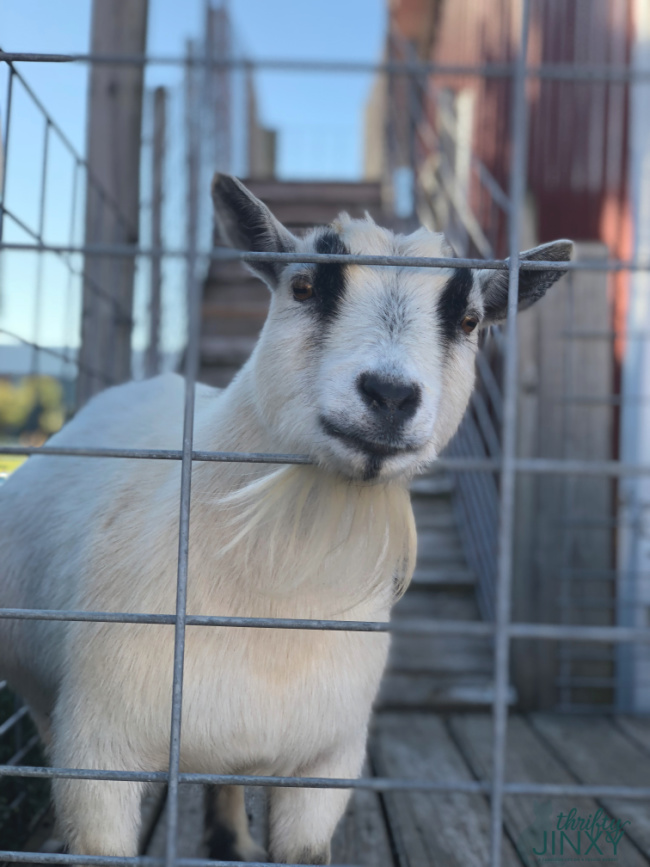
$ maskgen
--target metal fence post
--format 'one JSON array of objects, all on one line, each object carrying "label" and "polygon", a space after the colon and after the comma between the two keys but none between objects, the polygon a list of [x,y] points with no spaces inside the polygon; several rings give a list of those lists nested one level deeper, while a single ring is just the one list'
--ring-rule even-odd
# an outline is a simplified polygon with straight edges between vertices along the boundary
[{"label": "metal fence post", "polygon": [[167,810],[166,867],[174,867],[177,855],[178,835],[178,808],[183,681],[189,548],[189,533],[195,390],[195,383],[198,370],[200,319],[200,285],[197,272],[198,234],[198,182],[200,166],[200,129],[199,106],[196,99],[196,70],[192,62],[194,55],[192,44],[188,42],[185,88],[185,106],[187,145],[187,241],[186,276],[188,311],[188,344],[185,362],[185,394],[179,527],[179,542],[172,698],[172,709]]},{"label": "metal fence post", "polygon": [[522,0],[520,37],[512,84],[510,203],[508,231],[509,257],[508,313],[506,326],[507,340],[504,379],[502,458],[500,481],[500,502],[495,623],[493,729],[493,754],[491,800],[491,867],[501,867],[504,782],[505,775],[510,641],[511,594],[513,562],[514,503],[516,475],[517,370],[517,310],[519,283],[520,214],[523,210],[526,184],[527,139],[526,68],[530,8],[530,0]]}]

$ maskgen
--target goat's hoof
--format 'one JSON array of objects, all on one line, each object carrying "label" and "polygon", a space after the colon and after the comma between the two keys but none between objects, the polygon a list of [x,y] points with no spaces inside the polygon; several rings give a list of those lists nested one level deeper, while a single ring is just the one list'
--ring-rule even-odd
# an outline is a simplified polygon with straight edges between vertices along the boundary
[{"label": "goat's hoof", "polygon": [[268,855],[265,849],[259,845],[247,834],[248,839],[238,839],[233,832],[228,829],[216,826],[208,839],[208,859],[215,860],[268,863]]}]

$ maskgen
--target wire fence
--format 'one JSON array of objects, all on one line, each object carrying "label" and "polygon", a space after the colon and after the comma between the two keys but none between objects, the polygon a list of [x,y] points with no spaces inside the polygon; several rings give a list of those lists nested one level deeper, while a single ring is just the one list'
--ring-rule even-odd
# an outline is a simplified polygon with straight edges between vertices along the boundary
[{"label": "wire fence", "polygon": [[[181,480],[176,610],[174,615],[0,608],[0,618],[162,624],[174,629],[172,716],[168,771],[158,772],[37,767],[23,763],[37,742],[31,735],[0,768],[0,778],[61,778],[166,782],[169,790],[166,858],[126,858],[9,851],[0,851],[0,860],[9,862],[168,865],[226,864],[177,857],[179,787],[196,782],[267,787],[359,788],[374,791],[472,792],[487,795],[491,808],[491,866],[502,864],[504,796],[586,795],[637,800],[650,798],[650,787],[600,785],[523,783],[505,780],[510,655],[512,639],[582,642],[610,645],[650,644],[650,630],[644,626],[589,625],[513,621],[511,608],[515,533],[515,497],[518,474],[596,476],[614,479],[650,474],[650,466],[616,461],[517,457],[517,297],[521,269],[605,272],[650,270],[649,262],[614,259],[590,259],[569,263],[520,261],[521,225],[517,216],[523,211],[526,188],[527,118],[526,82],[534,80],[649,82],[649,71],[558,64],[527,67],[530,2],[523,0],[520,35],[514,63],[464,66],[407,62],[372,65],[353,63],[258,61],[253,66],[294,71],[375,72],[417,83],[423,76],[456,75],[501,78],[511,82],[511,157],[508,190],[503,190],[479,162],[473,165],[507,219],[507,260],[494,258],[492,242],[479,236],[485,258],[463,256],[432,259],[377,256],[256,254],[204,249],[199,223],[198,185],[202,172],[202,139],[194,117],[189,116],[186,157],[188,177],[187,239],[184,247],[144,246],[123,243],[87,244],[79,240],[77,215],[82,186],[93,186],[103,195],[87,166],[29,87],[16,63],[167,64],[187,67],[252,68],[251,61],[208,59],[192,54],[185,58],[0,53],[9,73],[4,115],[3,194],[0,216],[0,250],[21,254],[54,255],[65,264],[70,287],[85,279],[80,257],[117,261],[121,258],[178,259],[184,262],[188,320],[182,448],[175,450],[158,450],[0,446],[2,455],[25,456],[37,454],[123,459],[181,461]],[[310,464],[309,456],[198,451],[194,449],[194,401],[198,371],[202,279],[210,259],[217,257],[247,262],[354,263],[390,268],[398,267],[499,269],[509,272],[508,320],[499,347],[502,359],[502,391],[495,402],[489,357],[479,359],[484,384],[473,400],[472,427],[466,423],[454,449],[439,464],[457,475],[466,494],[461,500],[461,509],[473,500],[482,512],[497,510],[492,528],[479,527],[472,544],[486,576],[482,584],[487,621],[480,623],[448,620],[377,622],[188,615],[186,611],[192,464],[199,461],[231,461],[276,464]],[[491,779],[482,781],[372,778],[344,779],[181,773],[180,750],[185,634],[188,626],[211,628],[257,628],[489,636],[494,639],[493,768]],[[22,87],[43,116],[43,155],[37,229],[30,227],[5,201],[11,172],[12,101],[17,87]],[[67,147],[74,169],[74,192],[68,242],[50,243],[44,234],[49,138],[58,137]],[[85,284],[102,302],[111,306],[115,324],[132,324],[132,309],[122,309],[100,279]],[[38,372],[38,354],[50,351],[40,341],[39,313],[43,272],[38,266],[33,339],[17,338],[34,350],[34,372]],[[0,738],[19,727],[26,713],[19,708],[0,726]],[[62,365],[81,365],[75,353],[60,352],[57,356]],[[121,222],[118,205],[105,196],[105,207]],[[486,540],[496,531],[498,543],[486,558]],[[113,381],[110,373],[90,370],[107,385]],[[464,511],[464,525],[477,524],[470,511]],[[486,392],[492,391],[492,408],[486,409]],[[477,436],[491,447],[476,449]],[[24,234],[8,233],[8,224]]]}]

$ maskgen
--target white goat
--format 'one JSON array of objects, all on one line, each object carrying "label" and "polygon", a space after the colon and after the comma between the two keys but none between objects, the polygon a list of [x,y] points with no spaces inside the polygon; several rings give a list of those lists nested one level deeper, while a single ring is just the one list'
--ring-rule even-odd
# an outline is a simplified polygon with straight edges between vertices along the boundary
[{"label": "white goat", "polygon": [[[307,453],[316,465],[273,468],[263,465],[203,462],[194,464],[187,613],[384,621],[411,578],[417,539],[406,485],[413,474],[430,464],[455,432],[471,395],[479,325],[506,317],[507,273],[469,270],[262,263],[255,269],[273,291],[269,315],[251,358],[226,390],[196,387],[196,449]],[[362,767],[369,716],[387,657],[387,634],[206,627],[189,627],[186,638],[181,763],[185,771],[353,778]],[[36,456],[19,469],[0,490],[0,605],[8,607],[172,614],[175,610],[180,462]],[[0,621],[1,673],[26,701],[55,766],[96,769],[164,770],[168,764],[174,629],[163,625],[5,620]],[[427,256],[450,255],[442,236],[423,229],[405,237],[343,214],[330,226],[296,239],[237,179],[219,174],[212,185],[217,221],[231,243],[244,250]],[[184,380],[168,375],[109,389],[89,403],[50,444],[88,447],[179,448]],[[68,848],[75,854],[136,855],[142,783],[60,779],[53,784],[56,809]],[[275,862],[329,863],[330,840],[350,794],[343,790],[276,788],[270,798],[270,852]],[[222,788],[217,805],[237,858],[263,858],[248,832],[241,788]],[[535,302],[563,272],[521,271],[520,308]],[[572,244],[561,240],[522,254],[528,259],[568,261]]]}]

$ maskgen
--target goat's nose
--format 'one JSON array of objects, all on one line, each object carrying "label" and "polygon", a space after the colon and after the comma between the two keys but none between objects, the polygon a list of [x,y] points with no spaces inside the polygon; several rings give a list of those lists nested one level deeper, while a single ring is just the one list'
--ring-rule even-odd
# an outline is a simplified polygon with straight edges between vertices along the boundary
[{"label": "goat's nose", "polygon": [[417,384],[392,379],[388,379],[372,373],[364,373],[359,377],[358,386],[362,396],[367,405],[378,414],[385,415],[392,415],[402,420],[412,417],[420,404],[421,392]]}]

